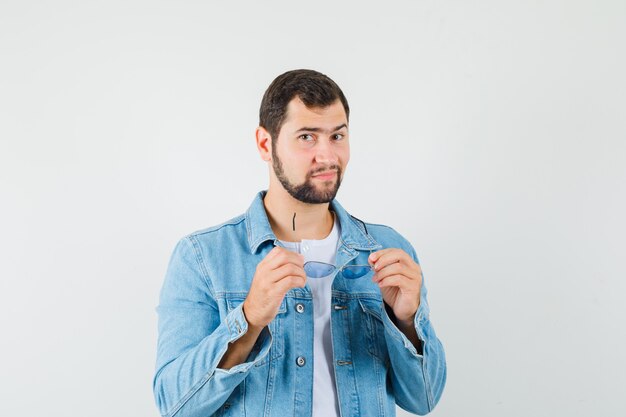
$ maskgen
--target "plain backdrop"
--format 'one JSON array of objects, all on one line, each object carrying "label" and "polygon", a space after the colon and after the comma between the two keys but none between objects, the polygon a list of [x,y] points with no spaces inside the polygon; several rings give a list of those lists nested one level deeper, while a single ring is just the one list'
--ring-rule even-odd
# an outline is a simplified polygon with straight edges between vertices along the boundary
[{"label": "plain backdrop", "polygon": [[349,100],[352,158],[337,199],[361,220],[392,225],[413,243],[420,259],[432,309],[431,318],[448,356],[448,383],[433,417],[625,416],[626,275],[620,256],[626,247],[626,3],[622,1],[530,1],[280,2],[138,1],[0,1],[0,414],[4,416],[158,416],[151,387],[154,370],[158,294],[174,244],[187,233],[220,223],[245,211],[258,191],[267,187],[267,167],[257,154],[254,136],[262,93],[276,76],[291,69],[312,67],[337,81]]}]

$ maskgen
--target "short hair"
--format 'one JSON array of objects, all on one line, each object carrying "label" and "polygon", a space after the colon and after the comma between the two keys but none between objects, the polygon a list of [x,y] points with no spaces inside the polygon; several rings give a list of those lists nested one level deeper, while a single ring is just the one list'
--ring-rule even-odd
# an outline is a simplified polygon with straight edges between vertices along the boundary
[{"label": "short hair", "polygon": [[329,106],[339,98],[346,113],[346,117],[349,121],[349,105],[342,91],[334,81],[322,73],[308,69],[298,69],[286,72],[275,78],[265,92],[261,103],[259,115],[259,125],[268,131],[274,144],[277,139],[285,119],[289,102],[296,96],[309,108]]}]

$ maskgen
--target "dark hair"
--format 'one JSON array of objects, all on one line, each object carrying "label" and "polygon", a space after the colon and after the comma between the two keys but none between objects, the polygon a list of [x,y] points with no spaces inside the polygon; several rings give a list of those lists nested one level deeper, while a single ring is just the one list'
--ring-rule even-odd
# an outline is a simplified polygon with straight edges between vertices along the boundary
[{"label": "dark hair", "polygon": [[335,82],[325,75],[313,70],[299,69],[286,72],[275,78],[265,92],[261,103],[259,115],[259,125],[266,129],[271,136],[273,144],[277,139],[286,116],[288,103],[296,96],[308,107],[327,107],[339,99],[343,105],[348,121],[349,119],[349,108],[347,100],[341,90]]}]

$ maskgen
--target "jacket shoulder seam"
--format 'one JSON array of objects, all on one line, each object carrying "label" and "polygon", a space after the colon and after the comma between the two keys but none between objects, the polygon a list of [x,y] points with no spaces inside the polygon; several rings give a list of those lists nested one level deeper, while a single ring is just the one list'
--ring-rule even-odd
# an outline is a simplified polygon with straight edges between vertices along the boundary
[{"label": "jacket shoulder seam", "polygon": [[194,237],[203,235],[218,231],[223,228],[229,226],[234,226],[239,224],[245,220],[245,215],[242,214],[234,218],[220,224],[195,231],[186,235],[189,237],[193,236]]},{"label": "jacket shoulder seam", "polygon": [[206,286],[209,293],[211,297],[215,298],[215,294],[208,272],[205,267],[203,259],[200,251],[198,242],[195,235],[192,234],[185,237],[191,244],[193,249],[196,261],[200,270]]}]

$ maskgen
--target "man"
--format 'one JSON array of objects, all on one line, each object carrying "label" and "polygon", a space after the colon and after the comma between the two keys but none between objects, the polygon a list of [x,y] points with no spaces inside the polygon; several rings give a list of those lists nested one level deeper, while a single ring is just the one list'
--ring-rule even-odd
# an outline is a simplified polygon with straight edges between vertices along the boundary
[{"label": "man", "polygon": [[408,241],[388,226],[365,223],[350,215],[335,199],[349,160],[348,103],[339,87],[325,75],[309,70],[295,70],[282,74],[271,83],[262,100],[256,142],[260,157],[269,164],[269,189],[259,193],[246,213],[222,224],[187,235],[178,242],[172,255],[160,296],[158,354],[153,389],[162,416],[206,417],[212,415],[245,416],[395,416],[395,404],[421,416],[431,411],[440,398],[446,379],[446,366],[443,348],[430,322],[425,289],[416,253]]}]

